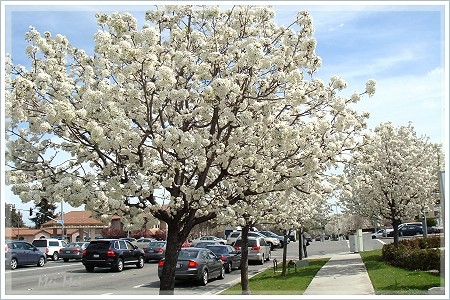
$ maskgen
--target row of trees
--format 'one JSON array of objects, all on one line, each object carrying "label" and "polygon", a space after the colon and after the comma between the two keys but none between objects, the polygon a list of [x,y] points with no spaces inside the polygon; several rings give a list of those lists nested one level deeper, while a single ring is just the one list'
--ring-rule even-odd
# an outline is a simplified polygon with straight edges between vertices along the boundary
[{"label": "row of trees", "polygon": [[[6,62],[6,89],[8,183],[22,200],[38,203],[43,197],[52,202],[66,201],[73,206],[84,205],[105,221],[117,213],[129,225],[139,229],[144,222],[142,211],[168,224],[166,257],[161,279],[160,294],[173,294],[177,253],[194,226],[210,220],[242,227],[244,239],[249,228],[258,223],[273,223],[286,232],[325,216],[329,210],[327,200],[342,182],[341,175],[332,173],[352,158],[352,151],[369,144],[368,136],[363,139],[368,114],[351,108],[364,95],[372,96],[375,91],[375,81],[369,79],[364,90],[346,99],[339,94],[347,85],[338,75],[325,82],[313,75],[322,62],[315,52],[316,42],[310,13],[301,10],[289,26],[279,26],[273,21],[274,11],[267,7],[237,6],[223,10],[218,7],[167,6],[146,12],[146,24],[138,30],[136,17],[128,13],[97,14],[99,29],[94,36],[94,56],[74,47],[63,34],[40,33],[32,27],[25,35],[29,45],[26,50],[31,62],[30,69],[15,65],[9,57]],[[243,246],[242,275],[243,293],[248,295],[247,248]],[[161,187],[171,196],[168,205],[164,207],[154,194]],[[350,198],[349,187],[345,194]]]}]

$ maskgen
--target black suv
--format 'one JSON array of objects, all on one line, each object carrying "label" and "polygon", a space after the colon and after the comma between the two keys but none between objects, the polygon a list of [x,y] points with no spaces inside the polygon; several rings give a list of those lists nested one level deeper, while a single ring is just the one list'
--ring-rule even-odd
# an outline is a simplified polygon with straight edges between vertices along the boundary
[{"label": "black suv", "polygon": [[84,251],[83,250],[82,263],[88,272],[92,272],[95,267],[108,267],[115,271],[119,272],[123,271],[124,265],[136,265],[137,268],[143,268],[145,255],[144,251],[126,240],[112,239],[101,239],[97,240],[92,240]]}]

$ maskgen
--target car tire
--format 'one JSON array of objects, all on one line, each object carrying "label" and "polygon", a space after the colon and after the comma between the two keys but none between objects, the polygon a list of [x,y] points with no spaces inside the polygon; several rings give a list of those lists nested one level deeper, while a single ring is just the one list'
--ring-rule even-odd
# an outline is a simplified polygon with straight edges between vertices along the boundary
[{"label": "car tire", "polygon": [[124,263],[122,258],[119,258],[117,261],[115,268],[114,266],[114,271],[118,272],[122,272],[124,267]]},{"label": "car tire", "polygon": [[225,278],[225,269],[223,265],[222,264],[222,268],[221,268],[219,276],[216,278],[221,280]]},{"label": "car tire", "polygon": [[11,258],[10,265],[9,263],[9,267],[11,270],[15,270],[17,268],[18,264],[18,262],[16,258]]},{"label": "car tire", "polygon": [[202,286],[206,286],[208,282],[208,272],[205,268],[202,272],[202,275],[200,279],[200,283]]},{"label": "car tire", "polygon": [[143,256],[140,256],[137,263],[136,264],[137,268],[143,268],[144,266],[144,260]]},{"label": "car tire", "polygon": [[226,273],[231,273],[232,269],[233,265],[232,267],[232,262],[229,262],[227,265],[226,269],[225,270]]},{"label": "car tire", "polygon": [[68,262],[70,260],[68,258],[64,258],[63,260],[64,262]]},{"label": "car tire", "polygon": [[38,261],[37,266],[39,267],[43,267],[45,264],[45,258],[42,256],[41,256]]},{"label": "car tire", "polygon": [[85,268],[87,272],[93,272],[95,267],[90,265],[85,265]]},{"label": "car tire", "polygon": [[57,261],[59,259],[59,255],[58,252],[55,251],[52,255],[52,259],[53,261]]}]

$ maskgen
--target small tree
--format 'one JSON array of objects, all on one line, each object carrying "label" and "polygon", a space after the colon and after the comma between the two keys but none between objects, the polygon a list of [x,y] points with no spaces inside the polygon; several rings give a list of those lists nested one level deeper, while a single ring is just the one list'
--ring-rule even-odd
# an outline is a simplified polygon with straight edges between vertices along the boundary
[{"label": "small tree", "polygon": [[21,211],[16,209],[14,205],[5,203],[5,227],[16,227],[14,228],[22,227],[24,226],[23,217]]},{"label": "small tree", "polygon": [[355,153],[351,164],[344,169],[347,183],[347,190],[342,195],[342,199],[349,211],[357,213],[370,219],[375,212],[380,218],[389,219],[394,228],[394,244],[398,246],[398,225],[404,221],[411,219],[426,207],[434,207],[435,201],[434,195],[438,185],[437,173],[444,168],[442,150],[441,145],[429,142],[429,138],[425,136],[421,137],[417,136],[411,123],[406,126],[395,127],[390,123],[383,123],[375,128],[372,135],[366,137],[364,145]]},{"label": "small tree", "polygon": [[33,217],[29,217],[31,218],[29,219],[35,223],[35,228],[37,229],[41,228],[41,225],[46,222],[57,217],[58,216],[54,213],[57,207],[55,203],[49,202],[46,198],[42,198],[40,202],[33,207],[38,210],[34,212]]}]

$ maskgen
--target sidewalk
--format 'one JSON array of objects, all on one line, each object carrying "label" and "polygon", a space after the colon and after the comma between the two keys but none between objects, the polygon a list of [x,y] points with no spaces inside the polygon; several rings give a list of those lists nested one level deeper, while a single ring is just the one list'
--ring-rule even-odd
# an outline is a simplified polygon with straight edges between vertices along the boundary
[{"label": "sidewalk", "polygon": [[304,295],[376,295],[366,269],[359,253],[352,253],[342,253],[333,255],[330,259],[317,273],[303,294]]}]

